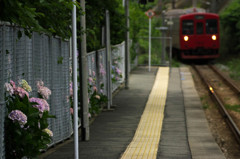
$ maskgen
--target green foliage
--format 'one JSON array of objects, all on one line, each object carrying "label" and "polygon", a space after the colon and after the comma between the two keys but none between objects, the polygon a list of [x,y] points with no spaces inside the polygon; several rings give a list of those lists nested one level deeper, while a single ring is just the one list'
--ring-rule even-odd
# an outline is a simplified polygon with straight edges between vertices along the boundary
[{"label": "green foliage", "polygon": [[[148,60],[148,48],[149,24],[149,20],[145,13],[147,11],[155,6],[157,2],[153,3],[149,3],[144,7],[146,8],[140,8],[138,3],[136,2],[131,2],[130,7],[130,37],[132,40],[131,56],[131,60],[134,60],[137,55],[138,55],[139,60],[139,64],[147,64]],[[160,40],[153,40],[152,38],[152,45],[151,49],[152,59],[151,57],[152,64],[159,64],[160,62],[160,58],[159,54],[161,49]],[[152,28],[151,27],[152,32],[152,36],[157,37],[161,35],[159,31],[154,28],[157,27],[161,26],[161,19],[157,17],[153,17],[152,20],[151,24]]]},{"label": "green foliage", "polygon": [[88,52],[101,48],[102,28],[105,24],[105,14],[106,10],[109,10],[110,18],[110,30],[111,30],[110,34],[111,40],[111,44],[117,44],[121,43],[124,39],[125,35],[125,21],[124,8],[122,5],[122,0],[104,0],[104,4],[103,1],[96,0],[92,0],[90,1],[86,1],[86,15],[87,23],[86,21],[87,33],[87,48]]},{"label": "green foliage", "polygon": [[96,85],[95,86],[96,79],[91,77],[89,77],[93,79],[89,81],[88,86],[89,102],[89,113],[92,115],[90,116],[99,114],[100,110],[100,109],[108,100],[107,96],[102,93],[101,90],[102,90],[104,86],[103,82],[100,86],[100,91],[98,91]]},{"label": "green foliage", "polygon": [[239,66],[240,61],[239,57],[235,57],[237,58],[233,58],[232,60],[228,60],[228,62],[226,64],[230,70],[230,74],[231,78],[238,80],[240,79],[240,64]]},{"label": "green foliage", "polygon": [[240,105],[225,105],[226,108],[230,110],[232,110],[236,112],[240,112]]},{"label": "green foliage", "polygon": [[[72,10],[74,3],[70,0],[39,0],[35,1],[27,0],[0,0],[0,21],[6,21],[12,23],[17,24],[24,28],[24,33],[30,37],[32,31],[43,32],[59,36],[63,38],[69,38],[71,35],[71,18]],[[78,8],[78,15],[82,15],[79,5],[76,2],[75,4]],[[22,33],[18,32],[18,37],[21,37]]]},{"label": "green foliage", "polygon": [[221,48],[223,53],[228,54],[239,54],[240,52],[240,20],[239,22],[240,16],[240,11],[239,13],[240,7],[240,0],[235,0],[220,14],[221,30],[221,34],[222,38],[221,39],[221,43],[222,47]]}]

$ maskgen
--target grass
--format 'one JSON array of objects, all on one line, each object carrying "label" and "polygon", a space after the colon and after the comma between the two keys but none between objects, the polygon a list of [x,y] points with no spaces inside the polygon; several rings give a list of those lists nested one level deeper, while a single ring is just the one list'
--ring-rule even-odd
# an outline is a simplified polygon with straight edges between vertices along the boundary
[{"label": "grass", "polygon": [[240,112],[240,105],[225,105],[226,109],[228,109],[236,112]]},{"label": "grass", "polygon": [[208,109],[209,107],[208,103],[204,103],[203,105],[203,109]]},{"label": "grass", "polygon": [[226,66],[227,66],[227,69],[228,67],[230,72],[230,76],[232,79],[239,80],[240,80],[240,64],[239,66],[240,61],[240,57],[239,55],[237,56],[232,56],[232,58],[229,58],[226,60],[225,61],[221,60],[219,62]]}]

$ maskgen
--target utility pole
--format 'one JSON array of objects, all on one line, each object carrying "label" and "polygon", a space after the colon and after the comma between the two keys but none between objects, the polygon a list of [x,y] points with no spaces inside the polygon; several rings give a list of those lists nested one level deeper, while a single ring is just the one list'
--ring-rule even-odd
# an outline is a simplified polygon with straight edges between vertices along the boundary
[{"label": "utility pole", "polygon": [[[81,130],[82,134],[81,134],[83,142],[84,141],[88,141],[89,139],[89,129],[88,104],[88,87],[87,89],[88,84],[87,79],[88,81],[87,68],[87,58],[86,39],[86,34],[84,31],[81,35],[81,44],[80,59],[80,77],[81,101],[80,99],[81,105],[81,112],[82,116],[81,121]],[[83,15],[81,17],[81,27],[85,32],[86,28],[86,18],[85,14]],[[85,0],[81,0],[80,2],[82,10],[85,13]]]},{"label": "utility pole", "polygon": [[172,9],[175,9],[175,0],[172,0]]},{"label": "utility pole", "polygon": [[105,41],[106,47],[107,63],[107,82],[108,80],[107,87],[107,95],[109,99],[108,101],[107,108],[109,111],[112,104],[112,82],[111,75],[112,65],[111,58],[112,60],[111,55],[111,50],[110,33],[110,17],[109,12],[110,11],[106,10],[106,38],[105,37],[106,43]]},{"label": "utility pole", "polygon": [[197,0],[192,0],[192,4],[193,8],[196,8]]},{"label": "utility pole", "polygon": [[129,31],[130,27],[129,18],[129,0],[125,0],[125,9],[126,25],[125,40],[125,89],[128,89],[129,87]]}]

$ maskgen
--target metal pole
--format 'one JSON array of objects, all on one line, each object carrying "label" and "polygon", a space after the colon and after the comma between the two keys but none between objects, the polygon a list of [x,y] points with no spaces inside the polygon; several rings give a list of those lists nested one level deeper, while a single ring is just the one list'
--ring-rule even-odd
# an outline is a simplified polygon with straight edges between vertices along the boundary
[{"label": "metal pole", "polygon": [[125,0],[125,10],[126,24],[126,28],[125,43],[125,89],[128,89],[129,87],[129,30],[130,26],[129,21],[129,0]]},{"label": "metal pole", "polygon": [[[162,38],[162,54],[161,58],[162,56],[161,60],[161,64],[164,65],[165,65],[165,40],[166,39]],[[162,26],[164,26],[164,13],[162,10]],[[165,32],[163,28],[162,33],[162,37],[165,37]]]},{"label": "metal pole", "polygon": [[[81,130],[82,134],[81,134],[83,142],[84,141],[88,141],[89,139],[89,121],[88,112],[89,114],[88,107],[88,84],[87,63],[87,58],[86,39],[86,34],[85,32],[83,33],[81,35],[81,42],[80,61],[81,65],[80,69],[81,73],[80,79],[81,97],[81,111],[82,115],[81,122],[82,120]],[[86,29],[86,18],[85,14],[83,15],[81,17],[81,28],[85,31]],[[85,13],[85,0],[81,0],[80,2],[82,10]]]},{"label": "metal pole", "polygon": [[109,100],[108,101],[108,105],[107,107],[109,110],[112,104],[112,86],[111,71],[112,67],[111,66],[111,50],[110,35],[110,21],[109,12],[110,11],[106,10],[106,43],[107,59],[107,73],[108,87],[107,85],[108,89],[108,96]]},{"label": "metal pole", "polygon": [[149,73],[151,70],[151,18],[149,18]]},{"label": "metal pole", "polygon": [[[73,96],[74,102],[73,100],[74,114],[74,153],[74,158],[77,159],[79,158],[79,154],[78,149],[79,151],[78,144],[78,95],[77,78],[77,43],[76,26],[77,28],[76,21],[76,7],[77,6],[73,5],[72,16],[72,35],[73,43],[72,41],[73,64],[73,92],[74,92]],[[75,0],[72,1],[75,2]]]}]

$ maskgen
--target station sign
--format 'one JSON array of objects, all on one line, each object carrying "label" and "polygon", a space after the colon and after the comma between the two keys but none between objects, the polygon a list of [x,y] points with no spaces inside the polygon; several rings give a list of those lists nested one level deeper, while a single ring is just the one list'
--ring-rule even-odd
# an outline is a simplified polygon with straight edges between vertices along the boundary
[{"label": "station sign", "polygon": [[155,14],[155,12],[154,11],[150,9],[151,10],[149,10],[146,12],[145,13],[148,17],[150,20]]}]

